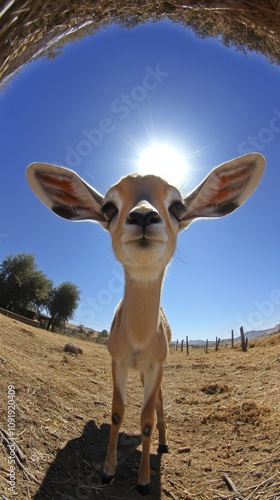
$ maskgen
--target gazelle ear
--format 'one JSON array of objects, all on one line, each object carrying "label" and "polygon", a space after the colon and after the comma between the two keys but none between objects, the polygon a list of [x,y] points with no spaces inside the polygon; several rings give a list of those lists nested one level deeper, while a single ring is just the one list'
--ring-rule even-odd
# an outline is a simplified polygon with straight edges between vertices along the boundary
[{"label": "gazelle ear", "polygon": [[27,167],[26,176],[28,181],[35,194],[56,214],[66,219],[77,221],[88,220],[96,221],[107,227],[107,222],[102,213],[101,209],[104,197],[100,194],[84,181],[73,171],[65,168],[45,163],[32,163]]},{"label": "gazelle ear", "polygon": [[251,153],[240,157],[223,164],[211,171],[204,181],[184,200],[186,211],[181,220],[182,228],[187,227],[191,221],[197,218],[214,217],[219,217],[224,216],[232,212],[240,206],[253,192],[256,188],[262,176],[265,165],[265,159],[261,154],[255,153]]}]

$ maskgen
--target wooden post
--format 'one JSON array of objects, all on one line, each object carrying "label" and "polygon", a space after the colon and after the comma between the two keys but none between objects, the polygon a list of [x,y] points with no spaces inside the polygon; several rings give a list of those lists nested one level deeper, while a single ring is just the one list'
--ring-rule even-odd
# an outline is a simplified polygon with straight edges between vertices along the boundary
[{"label": "wooden post", "polygon": [[189,349],[188,336],[186,336],[186,349],[187,357],[189,354]]},{"label": "wooden post", "polygon": [[215,350],[217,353],[219,346],[220,342],[220,338],[216,337],[216,343]]},{"label": "wooden post", "polygon": [[234,330],[231,330],[231,348],[234,349]]},{"label": "wooden post", "polygon": [[178,344],[179,342],[177,338],[176,345],[176,352],[178,349]]},{"label": "wooden post", "polygon": [[184,339],[182,339],[181,344],[181,352],[183,352]]},{"label": "wooden post", "polygon": [[244,331],[242,325],[240,328],[241,341],[242,351],[245,352],[247,351],[246,341]]},{"label": "wooden post", "polygon": [[205,350],[206,353],[208,353],[208,339],[206,339]]}]

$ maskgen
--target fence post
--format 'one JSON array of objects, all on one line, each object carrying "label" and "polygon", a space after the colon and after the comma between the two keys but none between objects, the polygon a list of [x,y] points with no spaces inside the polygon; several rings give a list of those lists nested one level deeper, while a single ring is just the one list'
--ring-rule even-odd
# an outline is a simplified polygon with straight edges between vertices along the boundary
[{"label": "fence post", "polygon": [[220,338],[216,337],[216,343],[215,350],[217,353],[219,346],[220,342]]},{"label": "fence post", "polygon": [[176,345],[176,352],[178,349],[178,342],[179,342],[177,338]]},{"label": "fence post", "polygon": [[208,339],[206,339],[205,350],[206,353],[208,353]]},{"label": "fence post", "polygon": [[248,339],[246,343],[246,341],[244,331],[242,325],[240,328],[241,341],[242,351],[245,352],[247,351],[247,347]]},{"label": "fence post", "polygon": [[234,330],[231,330],[231,348],[234,349]]},{"label": "fence post", "polygon": [[183,352],[184,339],[182,339],[181,342],[181,352]]},{"label": "fence post", "polygon": [[189,354],[189,349],[188,336],[186,336],[186,349],[187,357]]}]

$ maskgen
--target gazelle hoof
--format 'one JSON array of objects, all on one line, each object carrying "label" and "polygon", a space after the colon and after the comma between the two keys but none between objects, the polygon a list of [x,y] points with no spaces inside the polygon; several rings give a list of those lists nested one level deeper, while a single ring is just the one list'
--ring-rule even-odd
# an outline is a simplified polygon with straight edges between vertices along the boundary
[{"label": "gazelle hoof", "polygon": [[138,483],[137,488],[139,493],[143,496],[147,496],[150,492],[150,483],[148,483],[144,485]]},{"label": "gazelle hoof", "polygon": [[113,475],[107,475],[106,473],[102,472],[102,483],[105,484],[110,485],[114,480],[115,476]]},{"label": "gazelle hoof", "polygon": [[169,453],[169,448],[167,444],[162,444],[158,446],[157,452],[160,453]]}]

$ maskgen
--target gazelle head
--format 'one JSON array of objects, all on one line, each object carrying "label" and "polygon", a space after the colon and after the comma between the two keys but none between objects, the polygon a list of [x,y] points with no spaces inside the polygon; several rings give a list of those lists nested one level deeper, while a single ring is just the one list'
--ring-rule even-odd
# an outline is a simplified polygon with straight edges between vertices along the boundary
[{"label": "gazelle head", "polygon": [[116,257],[123,265],[129,276],[140,281],[152,281],[162,274],[173,255],[176,247],[177,234],[194,220],[198,218],[225,216],[235,210],[252,194],[259,182],[265,166],[265,158],[257,153],[252,153],[225,163],[211,171],[204,181],[186,198],[175,188],[159,177],[152,175],[131,174],[123,178],[109,189],[104,197],[90,186],[73,171],[45,163],[32,163],[27,170],[27,178],[32,188],[39,198],[54,212],[61,217],[75,221],[88,220],[97,221],[111,234],[113,247]]},{"label": "gazelle head", "polygon": [[179,226],[178,214],[176,210],[176,205],[180,205],[182,210],[184,209],[182,198],[178,190],[159,177],[152,175],[141,176],[134,174],[123,178],[105,194],[102,211],[108,222],[108,229],[111,234],[114,251],[116,256],[131,276],[136,278],[140,281],[152,279],[164,270],[174,253]]}]

